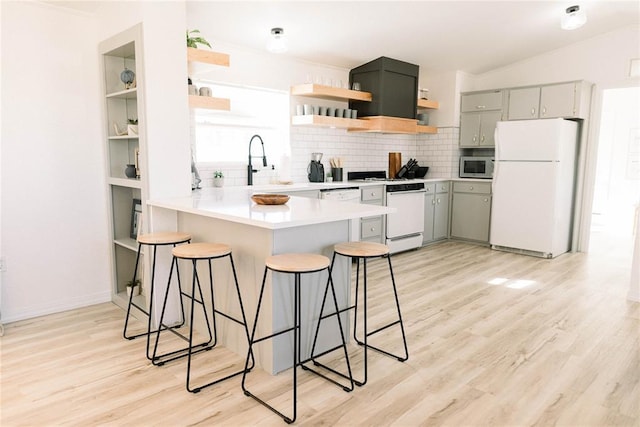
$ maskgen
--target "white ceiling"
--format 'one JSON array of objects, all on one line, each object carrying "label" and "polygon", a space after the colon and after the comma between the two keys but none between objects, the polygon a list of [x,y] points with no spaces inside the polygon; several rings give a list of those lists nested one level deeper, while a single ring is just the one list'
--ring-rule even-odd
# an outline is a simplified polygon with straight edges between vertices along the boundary
[{"label": "white ceiling", "polygon": [[[423,69],[438,71],[460,70],[474,74],[484,72],[630,25],[640,25],[640,1],[579,1],[575,0],[537,1],[475,1],[187,1],[187,28],[197,28],[214,47],[217,41],[264,51],[271,27],[282,27],[289,42],[288,55],[308,61],[341,67],[349,69],[379,57],[385,56],[417,64]],[[578,3],[587,12],[588,22],[584,27],[573,31],[560,30],[560,20],[566,8]]]},{"label": "white ceiling", "polygon": [[[336,0],[306,1],[247,1],[243,0],[215,1],[186,0],[188,29],[198,28],[215,49],[216,41],[263,51],[272,27],[283,27],[289,42],[287,55],[311,62],[349,69],[382,56],[386,56],[420,65],[421,69],[440,71],[458,70],[478,74],[627,26],[640,26],[640,1],[588,0],[483,1],[429,0],[397,1],[348,1]],[[588,21],[584,27],[571,31],[560,30],[560,20],[566,8],[577,3],[587,13]],[[89,12],[98,11],[101,1],[75,0],[71,1],[47,0],[59,5]],[[637,42],[640,58],[640,31]]]}]

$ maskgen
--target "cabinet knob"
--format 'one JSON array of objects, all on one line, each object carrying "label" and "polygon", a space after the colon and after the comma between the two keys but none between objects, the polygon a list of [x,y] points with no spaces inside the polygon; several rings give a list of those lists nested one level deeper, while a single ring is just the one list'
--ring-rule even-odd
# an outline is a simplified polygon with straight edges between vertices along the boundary
[{"label": "cabinet knob", "polygon": [[371,227],[370,231],[375,232],[375,227]]},{"label": "cabinet knob", "polygon": [[531,116],[535,116],[535,108],[532,108],[531,111]]},{"label": "cabinet knob", "polygon": [[481,142],[484,142],[485,138],[485,137],[484,133],[481,137]]},{"label": "cabinet knob", "polygon": [[375,196],[377,194],[375,192],[371,192],[371,196]]},{"label": "cabinet knob", "polygon": [[546,107],[543,107],[542,110],[542,114],[543,116],[546,115]]},{"label": "cabinet knob", "polygon": [[474,135],[472,141],[475,142],[477,141],[477,135]]},{"label": "cabinet knob", "polygon": [[469,189],[472,190],[475,188],[472,186],[470,186]]},{"label": "cabinet knob", "polygon": [[484,202],[488,202],[488,198],[484,198]]},{"label": "cabinet knob", "polygon": [[434,200],[432,200],[432,204],[435,205],[436,203],[436,201]]},{"label": "cabinet knob", "polygon": [[487,107],[484,105],[478,105],[477,104],[476,109],[484,109]]},{"label": "cabinet knob", "polygon": [[437,202],[439,205],[441,201],[438,197]]}]

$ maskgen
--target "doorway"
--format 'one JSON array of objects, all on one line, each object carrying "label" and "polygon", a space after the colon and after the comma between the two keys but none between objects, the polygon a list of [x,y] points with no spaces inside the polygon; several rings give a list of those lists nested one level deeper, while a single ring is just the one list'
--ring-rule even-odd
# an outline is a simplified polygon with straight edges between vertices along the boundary
[{"label": "doorway", "polygon": [[640,116],[640,86],[603,90],[602,111],[598,141],[597,162],[591,220],[589,252],[631,259],[633,235],[636,230],[636,209],[640,209],[640,124],[638,120]]}]

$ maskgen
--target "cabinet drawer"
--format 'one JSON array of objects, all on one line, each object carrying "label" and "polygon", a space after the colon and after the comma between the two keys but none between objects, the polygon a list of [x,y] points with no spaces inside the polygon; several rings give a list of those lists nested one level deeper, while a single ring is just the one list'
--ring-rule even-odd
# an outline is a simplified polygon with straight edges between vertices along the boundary
[{"label": "cabinet drawer", "polygon": [[453,191],[460,193],[470,193],[487,194],[491,194],[491,183],[465,182],[454,182]]},{"label": "cabinet drawer", "polygon": [[449,188],[450,183],[447,181],[445,182],[439,182],[435,184],[436,186],[436,192],[439,193],[445,193],[449,192]]},{"label": "cabinet drawer", "polygon": [[382,232],[382,217],[381,216],[377,217],[362,218],[361,222],[361,239],[365,239],[373,237],[380,236]]},{"label": "cabinet drawer", "polygon": [[382,200],[383,196],[383,186],[376,186],[374,187],[367,187],[361,188],[361,201]]},{"label": "cabinet drawer", "polygon": [[425,183],[425,190],[427,194],[434,194],[436,191],[436,183]]},{"label": "cabinet drawer", "polygon": [[461,100],[461,111],[464,112],[502,109],[503,97],[502,91],[497,91],[493,92],[489,92],[474,94],[462,95]]}]

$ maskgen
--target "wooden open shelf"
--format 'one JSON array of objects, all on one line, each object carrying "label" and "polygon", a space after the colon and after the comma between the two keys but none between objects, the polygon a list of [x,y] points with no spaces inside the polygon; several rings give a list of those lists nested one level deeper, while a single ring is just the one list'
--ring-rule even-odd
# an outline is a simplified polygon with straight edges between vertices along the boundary
[{"label": "wooden open shelf", "polygon": [[205,96],[189,95],[189,104],[190,108],[196,108],[216,110],[230,111],[230,100],[225,98],[217,98]]},{"label": "wooden open shelf", "polygon": [[343,118],[315,115],[301,115],[292,117],[292,125],[301,126],[310,126],[331,127],[347,129],[366,129],[368,125],[366,121],[358,119]]},{"label": "wooden open shelf", "polygon": [[438,127],[433,126],[417,125],[417,133],[432,134],[437,134]]},{"label": "wooden open shelf", "polygon": [[343,101],[352,100],[364,101],[371,102],[372,98],[372,94],[368,92],[358,91],[315,84],[308,84],[295,85],[291,87],[291,95],[298,96],[314,97],[328,99],[339,100]]},{"label": "wooden open shelf", "polygon": [[411,119],[382,116],[372,116],[360,118],[368,123],[365,129],[350,128],[349,131],[358,132],[381,133],[412,134],[418,133],[417,123],[417,119]]},{"label": "wooden open shelf", "polygon": [[221,66],[229,67],[230,63],[230,57],[228,54],[217,52],[187,47],[187,60],[190,62],[198,62]]},{"label": "wooden open shelf", "polygon": [[418,99],[417,103],[417,107],[420,109],[438,109],[439,107],[439,103],[440,102],[431,100],[423,99]]}]

